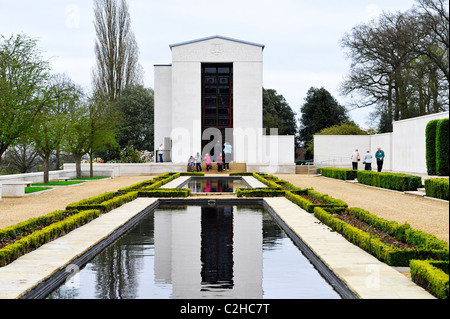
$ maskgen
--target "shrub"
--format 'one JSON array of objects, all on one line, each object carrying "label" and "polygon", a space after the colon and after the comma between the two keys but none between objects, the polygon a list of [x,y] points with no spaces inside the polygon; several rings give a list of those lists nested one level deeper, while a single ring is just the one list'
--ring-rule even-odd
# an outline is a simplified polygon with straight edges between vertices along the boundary
[{"label": "shrub", "polygon": [[100,215],[100,211],[96,210],[87,210],[69,217],[59,222],[54,223],[40,230],[38,230],[29,235],[24,237],[5,247],[0,250],[0,265],[4,265],[9,263],[21,256],[62,235],[94,219]]},{"label": "shrub", "polygon": [[285,196],[285,191],[280,189],[262,188],[254,188],[250,189],[242,188],[238,188],[236,191],[236,196],[239,197],[276,197]]},{"label": "shrub", "polygon": [[351,208],[350,212],[358,214],[358,218],[381,230],[384,230],[399,240],[409,244],[416,245],[416,248],[410,249],[400,249],[397,247],[387,245],[378,238],[356,227],[350,225],[344,221],[332,215],[321,207],[314,207],[314,216],[336,231],[343,235],[346,239],[373,255],[380,260],[392,266],[408,266],[411,259],[416,259],[423,260],[428,259],[445,260],[449,260],[449,248],[447,243],[438,239],[435,236],[410,228],[408,224],[400,225],[395,222],[386,221],[358,208]]},{"label": "shrub", "polygon": [[[83,210],[90,210],[95,209],[99,210],[103,213],[107,212],[111,210],[137,198],[138,192],[134,191],[135,192],[131,192],[123,194],[118,193],[118,196],[113,196],[110,198],[104,195],[105,200],[103,201],[98,200],[103,197],[103,194],[98,196],[97,195],[98,199],[92,198],[90,199],[95,199],[91,202],[87,201],[82,201],[68,205],[65,209],[72,210],[70,209]],[[104,194],[109,194],[108,192]]]},{"label": "shrub", "polygon": [[138,191],[138,197],[188,197],[190,194],[190,189],[186,188],[181,188],[177,189],[150,189]]},{"label": "shrub", "polygon": [[449,176],[449,120],[447,117],[446,119],[442,119],[438,121],[436,128],[436,174],[440,176]]},{"label": "shrub", "polygon": [[445,178],[431,178],[425,180],[425,190],[426,196],[432,197],[440,199],[449,200],[449,180]]},{"label": "shrub", "polygon": [[432,120],[430,121],[429,121],[426,127],[425,133],[426,137],[426,159],[427,171],[428,175],[436,175],[436,127],[439,120]]},{"label": "shrub", "polygon": [[111,199],[117,195],[117,193],[115,192],[108,192],[98,195],[72,203],[67,206],[66,205],[66,210],[70,210],[77,209],[77,207],[82,206],[88,206],[94,204],[99,204],[103,202]]},{"label": "shrub", "polygon": [[282,187],[273,181],[268,180],[264,177],[270,177],[275,180],[277,180],[279,179],[275,177],[270,175],[253,173],[252,176],[270,188],[279,189],[283,188]]},{"label": "shrub", "polygon": [[251,172],[231,172],[230,171],[229,176],[253,176],[253,173]]},{"label": "shrub", "polygon": [[[293,202],[308,212],[313,213],[315,207],[321,207],[329,211],[337,212],[345,210],[348,206],[348,204],[341,200],[333,198],[325,194],[318,193],[312,189],[308,189],[297,192],[301,194],[295,194],[294,192],[286,191],[286,198]],[[325,203],[313,203],[306,198],[302,197],[302,195],[306,195],[314,199],[320,200]]]},{"label": "shrub", "polygon": [[412,280],[417,284],[421,286],[436,297],[440,299],[448,299],[449,295],[449,261],[411,260],[410,265],[410,271]]},{"label": "shrub", "polygon": [[338,168],[334,168],[326,167],[327,168],[322,168],[322,176],[338,179],[345,180],[353,180],[358,177],[357,176],[357,171],[355,170]]},{"label": "shrub", "polygon": [[364,184],[372,186],[384,188],[401,191],[414,191],[422,185],[421,177],[407,174],[393,173],[384,172],[362,171],[357,171],[358,182]]}]

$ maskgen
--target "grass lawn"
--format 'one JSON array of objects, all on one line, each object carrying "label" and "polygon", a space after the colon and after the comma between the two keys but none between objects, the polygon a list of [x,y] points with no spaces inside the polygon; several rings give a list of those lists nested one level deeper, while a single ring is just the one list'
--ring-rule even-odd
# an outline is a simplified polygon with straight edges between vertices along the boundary
[{"label": "grass lawn", "polygon": [[74,181],[78,180],[78,181],[82,180],[80,181],[87,180],[97,180],[109,178],[110,177],[87,177],[83,178],[73,178],[69,180],[74,180]]},{"label": "grass lawn", "polygon": [[79,181],[51,181],[47,184],[41,183],[33,183],[32,186],[65,186],[78,184],[86,182],[81,180]]},{"label": "grass lawn", "polygon": [[41,191],[45,190],[52,189],[52,187],[25,187],[25,194],[28,194]]}]

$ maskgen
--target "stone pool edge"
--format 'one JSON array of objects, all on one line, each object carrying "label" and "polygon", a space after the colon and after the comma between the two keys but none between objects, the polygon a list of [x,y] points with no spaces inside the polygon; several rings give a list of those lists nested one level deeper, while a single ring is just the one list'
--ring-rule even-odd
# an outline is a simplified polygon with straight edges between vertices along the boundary
[{"label": "stone pool edge", "polygon": [[[379,261],[374,257],[349,242],[344,238],[321,223],[313,216],[283,197],[250,199],[224,198],[222,195],[207,200],[211,205],[224,204],[251,203],[257,201],[269,207],[276,215],[323,263],[356,297],[364,299],[435,299],[432,295],[417,285],[393,268]],[[111,242],[120,236],[151,211],[162,203],[186,202],[193,203],[202,199],[137,198],[137,199],[111,211],[101,216],[89,223],[19,258],[10,264],[0,268],[0,299],[38,298],[46,293],[39,291],[39,287],[52,278],[59,276],[66,278],[78,259],[94,258],[84,255],[94,249],[100,250],[109,245],[108,237]]]}]

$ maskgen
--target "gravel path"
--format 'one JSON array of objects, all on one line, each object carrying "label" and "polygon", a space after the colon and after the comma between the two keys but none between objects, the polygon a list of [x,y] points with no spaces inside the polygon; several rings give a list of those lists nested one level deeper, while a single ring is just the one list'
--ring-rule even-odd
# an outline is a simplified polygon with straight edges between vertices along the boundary
[{"label": "gravel path", "polygon": [[345,201],[351,207],[360,207],[380,217],[402,223],[409,223],[411,227],[434,235],[440,239],[449,242],[449,202],[429,199],[394,191],[373,188],[358,184],[354,184],[339,180],[316,176],[299,174],[295,175],[285,174],[276,174],[276,176],[289,182],[296,186],[303,188],[312,187],[314,190]]},{"label": "gravel path", "polygon": [[56,187],[52,190],[41,193],[37,195],[33,195],[17,198],[7,198],[3,197],[0,201],[0,229],[10,225],[13,225],[22,221],[32,218],[47,214],[56,210],[63,210],[68,204],[90,197],[107,192],[115,191],[123,187],[129,186],[138,182],[145,180],[151,179],[155,176],[125,176],[112,179],[90,181],[86,183],[74,186]]}]

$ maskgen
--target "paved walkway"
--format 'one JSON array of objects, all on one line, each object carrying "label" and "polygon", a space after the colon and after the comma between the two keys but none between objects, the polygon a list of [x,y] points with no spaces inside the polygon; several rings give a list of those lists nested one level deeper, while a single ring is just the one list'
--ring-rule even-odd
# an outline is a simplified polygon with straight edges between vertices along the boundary
[{"label": "paved walkway", "polygon": [[266,202],[296,234],[322,261],[357,297],[364,299],[434,299],[434,297],[395,269],[379,261],[371,255],[349,242],[343,237],[318,221],[315,217],[290,201],[283,197],[265,198]]}]

